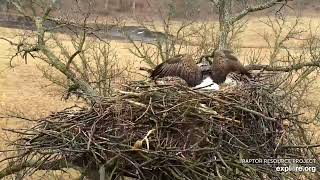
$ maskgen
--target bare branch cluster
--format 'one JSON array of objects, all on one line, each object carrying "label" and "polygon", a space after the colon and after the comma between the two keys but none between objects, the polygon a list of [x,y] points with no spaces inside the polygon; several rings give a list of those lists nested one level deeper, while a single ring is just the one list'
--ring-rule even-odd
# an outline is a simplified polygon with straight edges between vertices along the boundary
[{"label": "bare branch cluster", "polygon": [[[77,13],[83,18],[76,19],[67,17],[63,18],[57,18],[50,14],[54,9],[54,3],[49,2],[42,2],[34,1],[28,5],[24,4],[24,1],[12,1],[11,3],[16,9],[31,25],[34,29],[30,36],[23,36],[19,43],[12,42],[11,40],[3,38],[2,39],[17,47],[17,53],[12,57],[10,63],[16,56],[21,55],[27,63],[27,56],[31,54],[31,57],[40,59],[50,66],[46,66],[40,67],[46,77],[54,83],[61,85],[68,89],[68,95],[71,92],[80,94],[80,96],[92,102],[99,101],[96,97],[100,95],[106,96],[110,94],[112,89],[111,85],[116,77],[120,78],[127,67],[120,67],[116,53],[109,42],[100,37],[99,33],[104,29],[109,28],[107,24],[90,23],[89,19],[92,13],[91,6],[91,1],[88,1],[88,8],[84,9],[76,2]],[[72,44],[71,48],[61,41],[61,34],[55,34],[55,32],[62,32],[71,40]],[[90,36],[95,37],[93,41],[89,39]],[[56,48],[61,51],[56,52]]]},{"label": "bare branch cluster", "polygon": [[[213,3],[214,7],[218,9],[219,21],[219,32],[218,36],[219,44],[219,48],[231,48],[231,44],[230,35],[231,30],[238,22],[249,14],[255,12],[267,9],[275,6],[276,5],[280,4],[281,6],[277,12],[280,13],[280,11],[283,7],[288,5],[287,4],[288,0],[269,0],[256,3],[252,3],[248,1],[242,1],[240,2],[231,0],[209,0]],[[239,13],[235,13],[233,9],[242,2],[245,7]]]}]

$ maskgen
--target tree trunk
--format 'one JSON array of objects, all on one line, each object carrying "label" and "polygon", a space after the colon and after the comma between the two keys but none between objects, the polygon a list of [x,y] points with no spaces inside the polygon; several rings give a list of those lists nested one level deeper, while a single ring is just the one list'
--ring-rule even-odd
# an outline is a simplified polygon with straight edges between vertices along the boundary
[{"label": "tree trunk", "polygon": [[228,37],[230,30],[230,26],[229,17],[231,13],[231,1],[233,0],[221,0],[219,3],[218,8],[219,6],[218,12],[219,10],[219,25],[218,42],[218,48],[220,49],[229,48],[230,44],[228,41]]},{"label": "tree trunk", "polygon": [[133,16],[137,15],[136,14],[136,0],[132,0],[132,6]]},{"label": "tree trunk", "polygon": [[106,12],[107,11],[108,11],[109,0],[105,0],[104,8]]},{"label": "tree trunk", "polygon": [[82,79],[77,77],[73,72],[66,68],[66,66],[60,61],[58,57],[53,54],[52,51],[49,50],[46,45],[43,44],[43,42],[41,42],[39,43],[41,52],[45,55],[48,59],[47,63],[53,66],[62,73],[75,84],[79,86],[79,90],[80,89],[84,92],[83,97],[90,100],[92,103],[97,102],[99,102],[99,95],[87,82]]},{"label": "tree trunk", "polygon": [[117,0],[118,4],[118,8],[121,13],[123,10],[123,4],[124,4],[123,0]]}]

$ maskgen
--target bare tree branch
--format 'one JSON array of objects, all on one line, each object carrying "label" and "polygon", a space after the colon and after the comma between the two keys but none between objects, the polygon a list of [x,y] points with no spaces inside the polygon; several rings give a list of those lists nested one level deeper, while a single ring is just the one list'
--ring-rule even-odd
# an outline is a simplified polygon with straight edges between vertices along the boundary
[{"label": "bare tree branch", "polygon": [[41,161],[27,161],[22,163],[18,163],[10,165],[0,171],[0,179],[4,178],[11,175],[15,174],[26,169],[27,168],[37,168],[37,170],[60,170],[64,168],[73,168],[78,169],[78,168],[69,163],[67,163],[65,159],[59,159],[57,160],[44,163]]},{"label": "bare tree branch", "polygon": [[[288,0],[270,0],[271,1],[269,1],[265,3],[254,6],[250,6],[245,9],[238,14],[231,18],[230,19],[229,23],[231,23],[232,24],[246,16],[247,14],[258,11],[270,8],[279,3],[286,4]],[[289,0],[289,1],[293,1],[291,0]]]},{"label": "bare tree branch", "polygon": [[320,147],[320,144],[311,144],[309,145],[294,145],[282,146],[282,148],[316,148]]},{"label": "bare tree branch", "polygon": [[72,54],[67,63],[66,64],[66,69],[69,69],[69,67],[75,57],[82,52],[83,47],[86,39],[86,24],[89,17],[89,13],[87,13],[84,19],[83,28],[82,38],[81,39],[78,47],[76,52]]},{"label": "bare tree branch", "polygon": [[[98,93],[84,80],[77,76],[74,72],[69,69],[70,64],[71,64],[73,59],[82,51],[86,36],[85,30],[86,26],[86,22],[88,18],[89,14],[86,15],[83,26],[84,30],[83,36],[80,41],[79,45],[75,53],[71,55],[66,64],[60,60],[61,59],[57,56],[55,54],[46,43],[45,34],[47,30],[45,26],[45,22],[49,19],[50,14],[53,9],[53,5],[49,3],[44,9],[44,12],[42,16],[30,17],[35,22],[36,28],[36,34],[37,42],[32,45],[26,45],[22,43],[22,45],[18,45],[18,51],[14,57],[20,54],[26,59],[28,53],[32,56],[34,56],[30,53],[35,51],[42,54],[47,58],[41,58],[46,62],[54,67],[62,73],[75,84],[79,86],[79,88],[83,93],[84,96],[92,102],[98,101]],[[22,5],[18,1],[12,3],[19,12],[25,16]],[[6,40],[11,44],[16,44],[8,40]],[[5,40],[7,39],[1,38]]]},{"label": "bare tree branch", "polygon": [[320,60],[317,60],[317,61],[301,63],[291,65],[287,66],[279,66],[261,65],[248,65],[247,64],[246,69],[251,70],[258,70],[273,71],[288,72],[292,71],[296,71],[306,67],[319,67],[320,69]]}]

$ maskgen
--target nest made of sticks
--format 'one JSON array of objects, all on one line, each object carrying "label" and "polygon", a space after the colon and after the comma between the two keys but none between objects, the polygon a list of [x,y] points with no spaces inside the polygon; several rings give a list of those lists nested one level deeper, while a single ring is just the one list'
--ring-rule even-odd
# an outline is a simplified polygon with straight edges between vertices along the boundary
[{"label": "nest made of sticks", "polygon": [[242,177],[250,179],[254,177],[259,177],[263,172],[271,177],[279,175],[271,168],[264,166],[252,166],[240,163],[240,158],[273,158],[286,153],[281,147],[283,141],[279,137],[286,133],[283,122],[296,118],[286,106],[287,101],[275,91],[274,87],[267,83],[253,83],[240,86],[225,88],[219,91],[211,92],[196,91],[184,86],[174,85],[159,86],[135,82],[127,84],[112,97],[106,98],[100,103],[88,108],[70,108],[60,112],[54,113],[47,117],[39,120],[34,127],[19,132],[24,133],[22,137],[12,144],[19,149],[23,149],[25,159],[31,159],[36,157],[42,161],[51,161],[61,158],[73,165],[88,169],[98,169],[102,165],[112,172],[112,177],[127,176],[143,179],[205,179]]}]

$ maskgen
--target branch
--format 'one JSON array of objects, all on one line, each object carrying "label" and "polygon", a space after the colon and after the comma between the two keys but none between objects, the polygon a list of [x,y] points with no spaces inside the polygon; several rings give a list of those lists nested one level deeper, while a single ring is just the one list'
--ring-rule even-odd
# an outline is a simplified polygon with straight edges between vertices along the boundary
[{"label": "branch", "polygon": [[245,9],[238,14],[231,18],[230,19],[230,24],[232,24],[246,16],[249,12],[250,13],[262,10],[267,9],[274,6],[275,5],[279,3],[286,4],[287,2],[288,1],[292,1],[294,0],[271,0],[267,2],[259,5],[254,6],[250,6]]},{"label": "branch", "polygon": [[262,65],[258,65],[252,64],[254,65],[248,65],[244,67],[248,70],[256,70],[273,71],[285,72],[296,71],[306,67],[316,67],[320,68],[320,60],[317,60],[317,61],[301,63],[291,65],[287,66],[278,66]]},{"label": "branch", "polygon": [[5,168],[0,171],[0,179],[14,174],[24,170],[24,169],[29,168],[36,168],[36,170],[60,170],[64,168],[72,168],[79,169],[76,167],[72,167],[72,164],[67,163],[65,159],[59,159],[57,160],[44,163],[40,161],[27,161],[22,163],[12,164],[14,165],[9,165]]},{"label": "branch", "polygon": [[[296,64],[287,66],[273,66],[267,65],[253,64],[245,66],[246,69],[249,70],[259,70],[279,72],[285,72],[296,71],[306,67],[316,67],[320,68],[320,60],[317,60],[317,61],[301,63]],[[142,67],[140,67],[141,72],[142,71],[145,71],[149,73],[153,72],[151,71],[153,70],[148,68]]]},{"label": "branch", "polygon": [[269,120],[267,121],[277,122],[277,119],[270,117],[267,116],[259,112],[249,109],[246,108],[238,105],[235,105],[234,107],[242,110],[253,114],[261,117],[264,119]]},{"label": "branch", "polygon": [[78,50],[73,54],[71,54],[73,55],[69,58],[67,63],[66,64],[66,69],[69,70],[70,65],[75,57],[82,52],[82,50]]},{"label": "branch", "polygon": [[34,54],[33,56],[32,52],[36,52],[40,50],[39,49],[37,46],[28,47],[24,47],[24,46],[28,46],[22,42],[23,43],[16,43],[6,38],[2,37],[0,37],[0,40],[4,40],[8,42],[9,43],[11,44],[9,45],[15,46],[17,47],[17,51],[10,59],[10,67],[13,67],[12,63],[13,59],[19,55],[21,55],[21,57],[25,60],[25,64],[27,64],[27,56],[28,54],[34,58]]},{"label": "branch", "polygon": [[10,42],[10,45],[14,46],[13,45],[18,47],[24,44],[19,44],[12,41],[6,38],[2,37],[0,37],[0,39],[7,41],[9,44]]},{"label": "branch", "polygon": [[85,44],[86,38],[86,27],[87,21],[89,17],[89,15],[91,14],[87,13],[84,19],[83,24],[83,31],[82,38],[80,40],[79,45],[76,52],[71,56],[66,64],[66,69],[68,70],[70,65],[75,57],[82,52],[84,44]]},{"label": "branch", "polygon": [[140,67],[139,70],[147,72],[149,74],[151,74],[153,70],[149,68],[144,67]]},{"label": "branch", "polygon": [[[84,33],[82,38],[80,41],[79,46],[75,53],[69,58],[67,64],[63,63],[59,58],[46,43],[45,34],[48,31],[45,27],[45,22],[50,18],[49,16],[53,8],[52,5],[48,5],[45,9],[42,17],[31,17],[35,23],[36,27],[36,36],[37,40],[36,44],[30,47],[24,47],[20,50],[18,45],[18,51],[16,55],[21,54],[25,59],[28,53],[29,55],[34,56],[30,53],[36,51],[43,54],[46,58],[41,59],[55,68],[62,73],[75,84],[78,85],[84,96],[84,98],[89,99],[93,103],[99,101],[98,92],[94,89],[84,80],[78,77],[74,72],[69,69],[70,64],[73,60],[82,50],[85,40],[86,35],[85,30],[87,20],[89,16],[88,14],[85,18],[83,27],[84,29]],[[22,7],[18,2],[13,4],[20,13],[24,15]],[[6,40],[12,44],[13,42]],[[5,40],[7,39],[1,38]],[[25,46],[27,45],[22,44]]]},{"label": "branch", "polygon": [[306,149],[312,148],[316,148],[320,147],[320,144],[315,144],[311,145],[291,145],[281,147],[283,148],[308,148]]},{"label": "branch", "polygon": [[13,5],[19,13],[26,17],[30,17],[29,18],[34,20],[34,17],[27,15],[25,10],[23,8],[21,4],[21,1],[17,1],[7,0],[7,2]]}]

